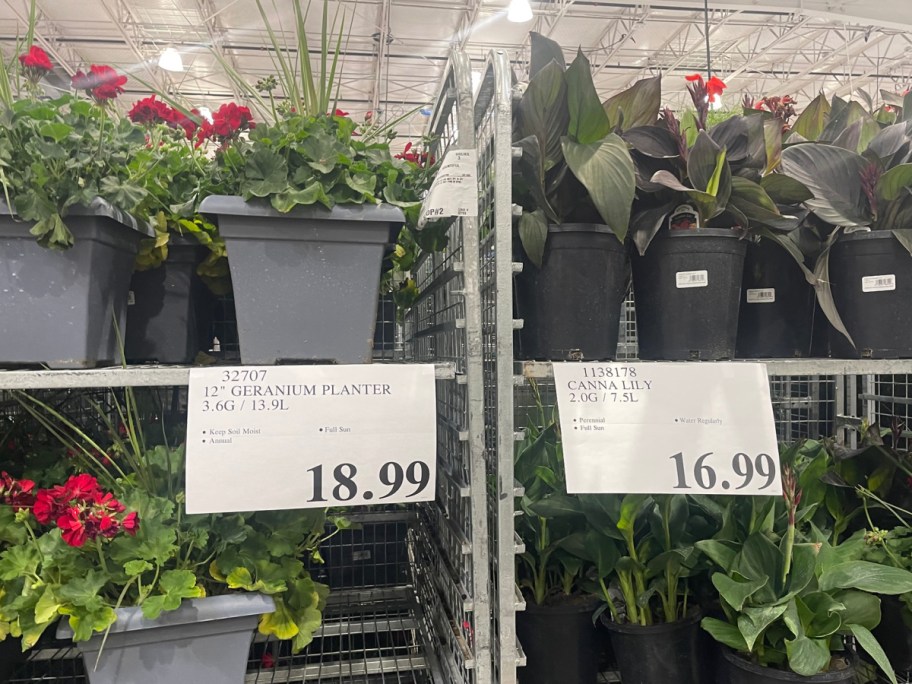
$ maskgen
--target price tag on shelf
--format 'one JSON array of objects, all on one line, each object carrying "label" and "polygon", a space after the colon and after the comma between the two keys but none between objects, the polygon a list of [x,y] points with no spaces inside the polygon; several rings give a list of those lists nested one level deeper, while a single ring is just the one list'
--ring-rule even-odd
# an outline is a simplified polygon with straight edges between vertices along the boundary
[{"label": "price tag on shelf", "polygon": [[428,193],[423,202],[419,217],[418,228],[421,229],[430,221],[448,217],[477,216],[478,208],[477,156],[475,149],[467,150],[451,149],[445,155]]},{"label": "price tag on shelf", "polygon": [[433,365],[387,365],[325,366],[213,367],[190,370],[186,465],[187,513],[234,512],[427,501],[436,498],[436,421],[435,370]]},{"label": "price tag on shelf", "polygon": [[568,492],[573,493],[685,493],[759,495],[778,494],[781,490],[777,441],[767,373],[764,364],[736,363],[634,363],[562,363],[553,365],[558,400]]}]

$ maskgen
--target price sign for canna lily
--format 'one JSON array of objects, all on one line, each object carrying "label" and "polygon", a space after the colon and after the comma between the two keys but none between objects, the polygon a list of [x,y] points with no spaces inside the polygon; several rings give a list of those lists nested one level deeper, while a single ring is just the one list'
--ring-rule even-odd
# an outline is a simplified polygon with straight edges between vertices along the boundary
[{"label": "price sign for canna lily", "polygon": [[360,365],[346,366],[214,367],[191,369],[189,388],[186,465],[186,507],[188,513],[231,512],[396,503],[434,500],[436,485],[436,413],[434,365]]},{"label": "price sign for canna lily", "polygon": [[668,493],[774,495],[781,492],[778,447],[767,374],[764,364],[736,363],[633,363],[561,363],[554,366],[568,492],[573,493]]}]

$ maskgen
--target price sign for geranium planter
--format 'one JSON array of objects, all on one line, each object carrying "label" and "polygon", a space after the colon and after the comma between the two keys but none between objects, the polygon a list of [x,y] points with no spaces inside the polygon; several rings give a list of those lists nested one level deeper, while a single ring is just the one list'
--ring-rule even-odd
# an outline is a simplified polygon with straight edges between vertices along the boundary
[{"label": "price sign for geranium planter", "polygon": [[735,363],[554,363],[568,491],[572,493],[679,493],[769,495],[781,492],[777,441],[766,369],[763,364]]},{"label": "price sign for geranium planter", "polygon": [[435,370],[432,365],[360,365],[346,366],[212,367],[191,370],[189,388],[186,467],[187,513],[231,512],[425,501],[435,499],[436,426]]}]

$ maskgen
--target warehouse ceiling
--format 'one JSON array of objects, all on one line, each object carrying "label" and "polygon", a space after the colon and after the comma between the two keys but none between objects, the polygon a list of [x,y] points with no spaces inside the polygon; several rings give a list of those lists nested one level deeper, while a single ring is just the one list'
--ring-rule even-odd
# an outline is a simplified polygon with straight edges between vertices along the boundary
[{"label": "warehouse ceiling", "polygon": [[[340,107],[358,117],[373,109],[390,119],[432,102],[452,46],[468,52],[479,76],[489,50],[506,50],[520,74],[528,54],[528,32],[535,29],[561,43],[570,57],[579,45],[593,64],[597,88],[606,96],[647,75],[663,74],[666,103],[676,108],[684,104],[684,75],[707,70],[704,21],[708,21],[712,71],[730,85],[722,104],[736,108],[743,95],[794,95],[804,104],[819,92],[846,96],[861,89],[879,102],[881,92],[903,92],[912,85],[912,0],[709,0],[708,17],[703,11],[703,0],[666,0],[657,3],[556,0],[531,3],[536,18],[521,25],[506,20],[506,0],[359,0],[355,2],[329,2],[331,16],[341,10],[351,31],[344,45]],[[217,54],[235,66],[252,83],[276,70],[255,0],[38,0],[37,40],[66,72],[58,74],[62,84],[67,75],[92,63],[109,64],[133,75],[123,105],[150,92],[141,80],[182,96],[190,105],[212,107],[239,96],[221,67]],[[8,57],[26,28],[28,0],[0,0],[0,45]],[[293,0],[263,0],[274,28],[284,27],[292,44]],[[157,65],[160,53],[171,45],[183,53],[184,73],[163,72]],[[315,1],[310,12],[311,48],[319,45],[321,2]],[[419,112],[409,119],[406,134],[420,134],[425,120]]]}]

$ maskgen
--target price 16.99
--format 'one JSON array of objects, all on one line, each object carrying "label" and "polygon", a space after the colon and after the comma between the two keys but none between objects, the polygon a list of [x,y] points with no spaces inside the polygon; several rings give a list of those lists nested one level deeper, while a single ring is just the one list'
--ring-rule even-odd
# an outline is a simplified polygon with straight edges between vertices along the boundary
[{"label": "price 16.99", "polygon": [[[383,463],[376,472],[364,478],[363,474],[354,463],[341,463],[330,469],[320,465],[315,466],[307,471],[311,476],[310,488],[312,493],[311,498],[307,499],[307,503],[336,503],[392,500],[396,502],[412,499],[422,493],[430,485],[431,475],[428,464],[419,460],[404,465],[394,461]],[[359,478],[381,483],[382,487],[375,491],[359,486]]]},{"label": "price 16.99", "polygon": [[[765,453],[752,455],[745,453],[737,453],[729,459],[721,455],[717,456],[712,452],[704,453],[691,461],[682,451],[668,457],[675,465],[677,481],[673,489],[712,491],[719,493],[749,489],[753,491],[763,491],[770,487],[777,479],[777,463],[775,458]],[[733,473],[736,477],[731,481],[719,475],[718,470]]]}]

